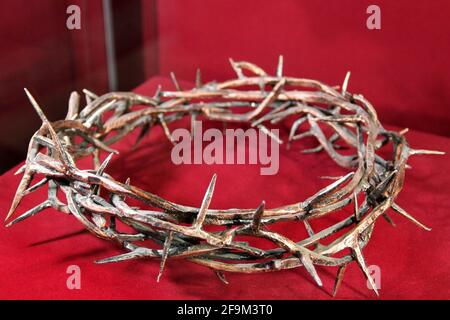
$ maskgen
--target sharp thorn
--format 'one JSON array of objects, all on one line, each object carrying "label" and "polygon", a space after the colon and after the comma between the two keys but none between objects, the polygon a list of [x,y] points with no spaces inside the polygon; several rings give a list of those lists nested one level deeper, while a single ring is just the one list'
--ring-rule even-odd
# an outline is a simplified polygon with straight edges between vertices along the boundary
[{"label": "sharp thorn", "polygon": [[158,85],[156,89],[155,93],[153,97],[155,99],[159,99],[161,94],[161,89],[162,89],[161,85]]},{"label": "sharp thorn", "polygon": [[196,88],[200,88],[202,85],[201,75],[201,71],[200,68],[197,68],[196,73],[196,77],[195,82]]},{"label": "sharp thorn", "polygon": [[114,153],[110,153],[105,159],[100,166],[97,171],[97,175],[103,175],[104,171],[109,163]]},{"label": "sharp thorn", "polygon": [[5,221],[7,221],[12,215],[20,203],[24,195],[23,194],[24,190],[28,188],[33,176],[30,172],[25,171],[25,172],[20,182],[15,194],[13,201],[9,210],[6,216]]},{"label": "sharp thorn", "polygon": [[306,230],[310,238],[311,237],[314,235],[314,232],[310,224],[306,218],[305,220],[303,220]]},{"label": "sharp thorn", "polygon": [[446,153],[442,151],[431,150],[419,149],[410,149],[409,154],[412,155],[445,155]]},{"label": "sharp thorn", "polygon": [[349,70],[348,72],[347,72],[342,85],[342,92],[341,90],[342,95],[346,95],[345,94],[347,91],[349,80],[351,73]]},{"label": "sharp thorn", "polygon": [[305,149],[301,151],[304,154],[308,154],[315,153],[319,152],[323,150],[323,146],[321,145],[318,146],[314,148],[309,149]]},{"label": "sharp thorn", "polygon": [[176,144],[172,137],[172,136],[165,120],[164,121],[164,116],[161,114],[158,115],[159,121],[163,129],[164,133],[169,141],[174,145]]},{"label": "sharp thorn", "polygon": [[175,87],[177,91],[182,91],[182,90],[177,80],[174,72],[172,72],[171,71],[170,76]]},{"label": "sharp thorn", "polygon": [[143,125],[139,134],[133,146],[133,148],[136,148],[142,140],[145,137],[149,130],[151,126],[150,123],[147,123]]},{"label": "sharp thorn", "polygon": [[197,114],[193,113],[191,115],[191,139],[194,139],[195,137],[195,132],[196,122]]},{"label": "sharp thorn", "polygon": [[75,119],[78,114],[79,111],[80,97],[79,93],[75,91],[73,91],[70,96],[69,98],[69,102],[68,109],[65,119],[70,120],[71,120]]},{"label": "sharp thorn", "polygon": [[295,133],[300,125],[304,122],[305,122],[307,118],[306,117],[303,117],[296,119],[292,126],[290,132],[288,140],[291,141],[291,140],[295,140]]},{"label": "sharp thorn", "polygon": [[400,131],[399,132],[400,135],[402,136],[406,134],[409,130],[409,128],[405,128]]},{"label": "sharp thorn", "polygon": [[27,88],[24,88],[24,90],[29,100],[40,118],[41,118],[42,122],[48,124],[49,122],[49,121],[40,107],[34,98],[28,90]]},{"label": "sharp thorn", "polygon": [[283,145],[283,141],[276,135],[270,130],[268,128],[261,124],[257,125],[258,130],[259,129],[268,136],[276,142],[281,145],[282,143]]},{"label": "sharp thorn", "polygon": [[10,222],[5,226],[8,227],[9,227],[17,223],[35,215],[41,211],[50,207],[51,207],[50,201],[48,200],[47,200],[42,203],[29,210]]},{"label": "sharp thorn", "polygon": [[199,209],[199,212],[193,225],[194,230],[195,229],[201,229],[202,226],[207,214],[208,208],[210,204],[216,181],[217,176],[218,175],[214,174],[211,180],[204,197],[201,205]]},{"label": "sharp thorn", "polygon": [[321,280],[317,273],[317,272],[311,259],[307,254],[300,253],[300,259],[302,263],[305,268],[315,281],[317,284],[317,285],[321,287],[323,285]]},{"label": "sharp thorn", "polygon": [[142,257],[142,255],[138,254],[134,251],[118,255],[103,259],[94,261],[97,264],[103,264],[107,263],[124,261],[128,260],[135,259]]},{"label": "sharp thorn", "polygon": [[345,273],[346,267],[347,269],[347,264],[344,264],[340,266],[337,273],[336,278],[333,289],[332,295],[335,297],[339,289],[343,279]]},{"label": "sharp thorn", "polygon": [[82,89],[83,93],[93,99],[97,99],[98,97],[98,95],[87,89],[83,89],[83,91]]},{"label": "sharp thorn", "polygon": [[223,283],[228,285],[229,283],[226,278],[224,274],[221,271],[217,270],[213,270],[216,275],[220,280],[222,283],[223,281]]},{"label": "sharp thorn", "polygon": [[356,193],[353,193],[354,212],[354,214],[356,221],[359,221],[360,217],[359,216],[359,210],[358,201]]},{"label": "sharp thorn", "polygon": [[[96,173],[98,176],[102,176],[114,153],[110,153],[97,169]],[[101,186],[97,184],[93,186],[92,190],[92,194],[99,194],[100,187]]]},{"label": "sharp thorn", "polygon": [[239,79],[245,78],[244,77],[244,76],[241,69],[238,67],[232,58],[229,58],[229,61],[232,67]]},{"label": "sharp thorn", "polygon": [[420,222],[412,216],[402,208],[395,203],[394,202],[391,206],[391,208],[401,215],[415,224],[420,227],[427,231],[431,231],[432,229],[429,227],[428,227]]},{"label": "sharp thorn", "polygon": [[396,227],[396,225],[392,219],[385,213],[383,213],[382,217],[383,215],[383,217],[391,226]]},{"label": "sharp thorn", "polygon": [[282,77],[283,75],[283,55],[280,55],[278,61],[277,69],[276,72],[276,76],[278,77]]},{"label": "sharp thorn", "polygon": [[40,181],[36,183],[32,186],[31,186],[23,192],[23,195],[25,195],[29,194],[33,192],[39,188],[47,183],[48,179],[49,178],[45,177],[44,178],[40,180]]},{"label": "sharp thorn", "polygon": [[321,179],[336,180],[338,180],[344,177],[342,176],[320,176]]},{"label": "sharp thorn", "polygon": [[313,136],[312,132],[308,131],[292,136],[291,140],[299,140],[304,138],[307,137]]},{"label": "sharp thorn", "polygon": [[258,232],[260,228],[261,222],[262,217],[263,217],[265,206],[265,201],[262,201],[258,208],[256,210],[253,216],[253,222],[252,220],[251,228],[254,232]]},{"label": "sharp thorn", "polygon": [[26,164],[22,165],[15,173],[14,171],[14,175],[18,175],[23,173],[24,172],[26,168]]},{"label": "sharp thorn", "polygon": [[157,282],[159,282],[164,270],[165,265],[169,252],[170,247],[172,242],[173,236],[173,231],[169,231],[165,240],[162,256],[160,265],[160,269],[157,278]]},{"label": "sharp thorn", "polygon": [[355,246],[351,248],[353,255],[357,262],[360,268],[373,289],[377,296],[379,296],[378,290],[374,281],[370,274],[370,273],[367,267],[363,256],[360,248],[356,243]]},{"label": "sharp thorn", "polygon": [[28,90],[28,89],[24,88],[26,94],[32,105],[41,119],[42,121],[47,127],[50,133],[55,144],[56,150],[58,154],[60,159],[63,163],[65,166],[70,165],[70,161],[68,158],[67,154],[65,152],[61,142],[57,135],[48,119],[34,98]]}]

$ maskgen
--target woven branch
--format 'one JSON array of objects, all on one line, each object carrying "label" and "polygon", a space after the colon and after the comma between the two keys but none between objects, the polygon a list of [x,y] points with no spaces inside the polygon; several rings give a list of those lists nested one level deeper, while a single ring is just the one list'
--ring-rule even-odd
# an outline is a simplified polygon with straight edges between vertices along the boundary
[{"label": "woven branch", "polygon": [[[70,97],[67,116],[64,120],[50,122],[29,92],[25,89],[27,95],[42,121],[42,126],[31,138],[25,165],[17,171],[23,175],[6,219],[12,215],[24,196],[43,186],[48,185],[48,199],[9,222],[7,227],[49,208],[72,214],[85,228],[98,237],[116,242],[126,249],[125,253],[95,262],[106,263],[142,258],[159,258],[161,263],[157,281],[161,278],[167,258],[181,258],[211,268],[223,282],[227,283],[223,272],[251,273],[284,270],[303,266],[319,286],[323,284],[316,270],[317,265],[339,267],[333,292],[335,296],[349,263],[355,260],[377,294],[377,288],[367,268],[362,251],[370,239],[376,221],[381,215],[391,222],[386,212],[390,208],[425,230],[430,230],[394,202],[402,188],[408,157],[415,154],[443,154],[437,151],[416,150],[409,147],[404,135],[408,131],[394,132],[383,128],[372,105],[361,94],[352,94],[347,91],[349,72],[341,87],[331,87],[318,81],[284,76],[282,56],[275,75],[271,76],[253,63],[229,60],[238,78],[219,83],[213,82],[203,85],[198,71],[194,90],[183,91],[172,73],[172,79],[177,90],[170,92],[157,91],[152,98],[129,92],[114,92],[99,96],[85,89],[86,106],[80,110],[80,95],[74,91]],[[307,199],[290,205],[268,209],[263,200],[258,208],[217,210],[209,208],[216,180],[214,174],[199,208],[175,203],[131,185],[117,181],[105,171],[113,153],[118,153],[110,146],[137,128],[141,129],[137,144],[152,127],[160,124],[169,140],[173,142],[168,124],[186,116],[197,117],[225,122],[241,122],[262,130],[279,143],[284,143],[268,131],[267,125],[295,118],[290,129],[288,145],[307,136],[316,137],[319,147],[303,151],[309,153],[324,151],[339,165],[352,171]],[[299,242],[295,242],[280,234],[270,231],[265,227],[286,220],[302,220],[309,236]],[[313,232],[309,220],[326,216],[351,205],[353,213],[338,223],[319,231]],[[266,239],[276,245],[276,249],[264,250],[234,239],[241,235]],[[76,165],[76,160],[89,155],[93,156],[94,170],[80,170]],[[127,205],[125,197],[131,197],[160,211],[145,210]],[[382,146],[392,144],[392,157],[386,160],[376,153]],[[134,229],[135,233],[120,233],[116,227],[118,221]],[[142,247],[142,240],[151,240],[162,246],[159,250]],[[336,150],[343,145],[355,150],[352,155],[343,155]],[[213,232],[204,231],[206,225],[226,226],[225,230]],[[329,244],[323,244],[334,234],[340,231],[344,233]],[[328,138],[323,130],[323,126],[329,126],[335,134]],[[100,164],[100,150],[112,153]],[[31,186],[35,174],[44,175],[43,179]],[[248,113],[236,113],[237,107],[248,107]],[[57,198],[58,189],[65,195],[65,203]],[[359,205],[357,200],[360,195],[364,200]],[[307,127],[301,132],[302,125]]]}]

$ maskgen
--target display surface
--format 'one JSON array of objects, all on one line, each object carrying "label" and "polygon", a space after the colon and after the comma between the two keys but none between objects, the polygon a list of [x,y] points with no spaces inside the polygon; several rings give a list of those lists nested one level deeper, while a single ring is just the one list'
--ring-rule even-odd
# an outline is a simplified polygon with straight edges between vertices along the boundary
[{"label": "display surface", "polygon": [[[35,101],[30,97],[43,121],[43,126],[32,139],[26,165],[20,171],[25,173],[12,206],[11,214],[24,195],[47,183],[49,184],[49,198],[42,204],[15,219],[10,224],[20,221],[48,207],[71,213],[99,237],[116,240],[131,252],[104,260],[100,262],[117,261],[142,257],[161,257],[161,272],[168,257],[185,257],[194,262],[219,270],[219,278],[225,280],[221,271],[260,272],[305,266],[316,282],[322,284],[314,265],[339,266],[336,289],[348,263],[355,259],[369,280],[371,280],[361,252],[372,234],[375,220],[390,207],[420,226],[425,227],[393,202],[402,187],[408,155],[429,152],[409,148],[402,132],[385,130],[378,121],[375,112],[368,101],[361,96],[347,93],[347,80],[339,90],[315,81],[282,76],[282,63],[279,64],[277,76],[269,76],[261,69],[249,63],[231,62],[239,78],[222,83],[201,85],[198,77],[197,88],[190,91],[179,91],[158,93],[155,97],[149,98],[131,93],[114,93],[98,97],[86,91],[89,104],[78,114],[78,95],[72,95],[67,120],[49,123]],[[110,158],[92,170],[79,170],[73,160],[93,152],[96,159],[100,149],[112,152],[109,145],[140,125],[146,131],[149,124],[160,124],[170,140],[168,123],[186,115],[200,115],[212,120],[245,122],[266,131],[265,123],[281,121],[288,117],[296,117],[291,126],[289,141],[312,135],[319,141],[320,147],[310,150],[314,153],[324,149],[338,165],[354,170],[305,201],[273,209],[264,209],[264,202],[256,209],[212,210],[208,208],[215,182],[213,177],[200,208],[181,206],[117,181],[103,172]],[[307,238],[297,243],[278,233],[269,231],[260,224],[271,225],[285,220],[302,220],[309,234]],[[308,222],[350,205],[354,211],[349,217],[319,232],[312,232]],[[278,245],[278,249],[261,250],[233,239],[240,235],[265,238]],[[143,211],[126,205],[123,196],[133,197],[164,211]],[[117,233],[112,216],[137,230],[137,234]],[[392,144],[394,152],[391,159],[384,159],[375,152],[386,143]],[[142,248],[137,245],[143,239],[151,239],[164,246],[158,250]],[[354,154],[342,155],[335,150],[337,141],[355,149]],[[47,177],[27,190],[33,173],[42,173]],[[203,226],[210,225],[232,225],[227,230],[206,232]],[[232,106],[248,106],[253,108],[246,114],[231,113]],[[327,245],[319,243],[332,234],[342,230],[346,232]],[[56,188],[60,188],[66,195],[67,205],[56,199]],[[334,133],[328,139],[318,123],[329,125]],[[260,85],[259,90],[236,90],[239,86]],[[349,248],[351,253],[337,258],[332,255]],[[108,197],[100,197],[99,186],[110,194],[111,203]],[[308,130],[298,134],[301,123],[308,124]],[[72,137],[79,135],[85,142],[76,144]],[[133,110],[132,105],[148,105],[145,109]],[[365,195],[359,206],[356,202],[358,193]],[[47,155],[38,152],[41,145],[48,149]],[[256,74],[244,77],[242,69]]]}]

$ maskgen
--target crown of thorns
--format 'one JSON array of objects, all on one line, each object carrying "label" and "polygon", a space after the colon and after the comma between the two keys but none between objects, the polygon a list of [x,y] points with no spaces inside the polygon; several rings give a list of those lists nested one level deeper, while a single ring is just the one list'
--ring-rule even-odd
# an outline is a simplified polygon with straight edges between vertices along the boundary
[{"label": "crown of thorns", "polygon": [[[202,84],[199,70],[196,77],[196,87],[184,92],[172,72],[171,76],[177,91],[170,92],[158,90],[152,98],[130,92],[113,92],[98,96],[85,89],[86,106],[80,110],[80,94],[73,92],[69,100],[67,117],[51,123],[26,88],[27,95],[42,121],[42,126],[31,138],[25,163],[17,172],[23,175],[6,219],[12,215],[24,196],[43,186],[48,185],[48,199],[9,222],[7,227],[49,208],[73,215],[85,228],[98,237],[118,242],[127,252],[95,262],[106,263],[142,258],[160,258],[159,282],[167,258],[181,258],[211,268],[222,282],[228,283],[223,272],[255,273],[284,270],[303,266],[318,285],[323,285],[315,266],[337,266],[338,270],[333,291],[335,295],[343,278],[347,265],[353,261],[357,263],[377,295],[377,289],[366,265],[362,251],[369,241],[376,221],[381,216],[392,222],[385,212],[390,208],[425,230],[430,230],[394,202],[403,185],[408,156],[416,154],[443,154],[437,151],[411,149],[405,138],[406,129],[400,132],[390,131],[383,128],[372,105],[361,94],[352,94],[347,91],[349,72],[341,86],[331,87],[319,81],[283,76],[283,58],[280,57],[275,76],[269,75],[261,68],[252,63],[229,60],[238,78],[219,83],[213,82]],[[211,120],[245,123],[260,129],[279,143],[284,143],[267,128],[267,124],[280,122],[288,118],[294,119],[290,129],[288,144],[308,136],[316,137],[319,147],[303,151],[310,153],[325,151],[339,165],[352,171],[303,201],[273,209],[266,208],[263,200],[257,209],[235,209],[217,210],[209,208],[216,180],[213,176],[199,208],[178,204],[129,184],[117,181],[105,171],[113,153],[118,153],[109,146],[137,128],[141,129],[137,144],[152,126],[160,125],[168,139],[173,143],[168,123],[189,115],[193,121],[198,115]],[[309,236],[298,243],[265,227],[285,220],[299,220],[303,222]],[[348,206],[352,206],[352,213],[341,221],[320,231],[313,231],[308,221],[331,214]],[[234,238],[242,235],[269,240],[276,245],[275,249],[264,250]],[[93,155],[94,169],[82,170],[77,167],[76,160],[87,155]],[[127,205],[125,197],[130,197],[161,211],[145,210]],[[392,156],[387,160],[377,154],[377,149],[390,143],[393,149]],[[346,155],[338,152],[338,142],[354,149],[354,154]],[[135,232],[123,233],[116,228],[118,221],[131,227]],[[142,245],[142,240],[151,240],[160,245],[161,249],[152,249]],[[205,225],[225,226],[222,231],[207,232]],[[343,234],[329,244],[322,243],[340,230]],[[329,126],[334,132],[329,138],[324,132],[322,126]],[[248,107],[248,113],[237,113],[235,107]],[[110,152],[109,156],[101,163],[100,151]],[[65,203],[56,197],[59,189],[65,195]],[[44,177],[31,186],[33,178],[37,174]],[[358,205],[358,195],[364,198]]]}]

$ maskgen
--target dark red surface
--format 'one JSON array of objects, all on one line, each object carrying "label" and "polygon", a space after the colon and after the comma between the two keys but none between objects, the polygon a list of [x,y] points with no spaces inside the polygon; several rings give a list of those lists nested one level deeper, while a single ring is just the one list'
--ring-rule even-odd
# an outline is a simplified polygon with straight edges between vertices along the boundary
[{"label": "dark red surface", "polygon": [[[337,268],[317,268],[324,285],[319,289],[302,268],[274,273],[250,275],[242,274],[227,274],[230,285],[223,285],[210,270],[185,261],[168,260],[161,283],[156,282],[159,266],[158,260],[141,260],[102,265],[95,265],[93,261],[124,252],[114,244],[97,238],[84,231],[83,227],[72,217],[50,209],[36,216],[0,232],[0,299],[142,299],[329,299]],[[157,127],[136,151],[130,151],[133,139],[122,142],[118,148],[124,151],[113,160],[107,171],[120,181],[130,176],[133,184],[171,200],[188,205],[199,205],[212,174],[216,171],[218,178],[211,208],[236,207],[257,207],[262,198],[270,208],[302,200],[330,182],[317,178],[322,175],[335,175],[342,171],[324,154],[301,155],[299,149],[311,146],[311,142],[297,143],[289,153],[281,148],[279,175],[261,176],[257,165],[188,165],[174,166],[170,159],[171,146],[163,136],[162,131]],[[368,265],[375,264],[382,268],[380,299],[450,299],[450,206],[448,199],[450,180],[447,173],[450,169],[448,156],[414,156],[409,160],[414,170],[408,170],[405,187],[396,201],[417,218],[434,229],[430,232],[423,231],[392,211],[390,215],[398,226],[394,228],[382,219],[378,220],[372,239],[364,252]],[[337,298],[346,299],[371,299],[376,297],[367,287],[363,275],[355,264],[350,264]],[[450,152],[449,139],[413,131],[407,134],[412,147],[435,149]],[[1,218],[5,217],[20,177],[12,175],[17,167],[0,177],[0,202]],[[72,264],[81,267],[81,290],[68,290],[66,268]],[[272,228],[296,240],[305,235],[303,224],[292,222]],[[159,82],[166,89],[172,88],[166,79],[154,78],[140,87],[137,91],[151,96]],[[40,190],[24,199],[18,213],[46,198],[45,190]],[[317,228],[322,222],[312,221],[313,228]],[[326,222],[338,221],[332,215]],[[29,116],[34,116],[30,106]]]}]

